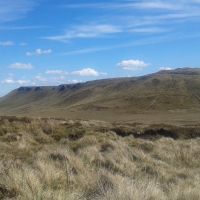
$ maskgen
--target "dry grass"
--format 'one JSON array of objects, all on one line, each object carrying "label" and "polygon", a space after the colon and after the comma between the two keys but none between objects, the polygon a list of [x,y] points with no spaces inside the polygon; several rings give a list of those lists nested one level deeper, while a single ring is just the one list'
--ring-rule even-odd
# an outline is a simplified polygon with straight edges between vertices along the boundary
[{"label": "dry grass", "polygon": [[[36,119],[2,118],[0,121],[0,199],[33,200],[114,200],[133,200],[200,200],[200,140],[197,136],[190,139],[180,139],[174,140],[173,138],[164,136],[147,139],[135,138],[133,133],[125,137],[121,137],[114,132],[115,129],[121,127],[122,131],[132,129],[126,125],[115,125],[102,122],[88,121],[70,121],[46,119]],[[135,131],[140,129],[134,125]]]}]

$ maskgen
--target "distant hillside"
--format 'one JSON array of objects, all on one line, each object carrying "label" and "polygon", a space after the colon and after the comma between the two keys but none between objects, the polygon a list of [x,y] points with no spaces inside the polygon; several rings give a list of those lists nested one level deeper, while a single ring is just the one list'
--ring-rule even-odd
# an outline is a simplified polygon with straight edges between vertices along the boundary
[{"label": "distant hillside", "polygon": [[144,76],[129,78],[118,78],[114,79],[100,80],[68,85],[63,85],[51,87],[21,87],[13,91],[0,99],[0,111],[1,115],[24,115],[66,117],[84,118],[90,115],[95,118],[96,115],[104,115],[109,114],[114,116],[118,113],[127,114],[131,114],[149,112],[162,112],[180,110],[194,110],[200,108],[200,69],[184,68],[174,70],[164,71]]}]

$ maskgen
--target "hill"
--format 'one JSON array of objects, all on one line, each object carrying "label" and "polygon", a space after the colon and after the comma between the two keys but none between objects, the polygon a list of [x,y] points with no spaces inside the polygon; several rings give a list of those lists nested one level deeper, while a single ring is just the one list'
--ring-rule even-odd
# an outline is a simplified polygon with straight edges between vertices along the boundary
[{"label": "hill", "polygon": [[160,71],[156,73],[140,77],[122,78],[99,80],[82,83],[67,85],[63,85],[51,87],[21,87],[13,91],[0,99],[0,111],[1,115],[15,115],[38,116],[48,116],[73,118],[96,119],[113,119],[117,118],[122,119],[129,119],[135,116],[142,118],[143,114],[152,116],[152,112],[156,115],[163,113],[170,118],[170,113],[177,113],[181,116],[183,112],[195,117],[192,113],[199,113],[200,103],[200,69],[194,68],[178,68],[180,69],[165,71]]}]

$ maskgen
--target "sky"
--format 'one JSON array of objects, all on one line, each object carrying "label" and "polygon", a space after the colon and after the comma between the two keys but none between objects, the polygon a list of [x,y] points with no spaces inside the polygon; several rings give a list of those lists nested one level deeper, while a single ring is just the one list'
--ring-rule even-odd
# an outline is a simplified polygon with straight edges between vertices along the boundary
[{"label": "sky", "polygon": [[38,86],[68,84],[106,78],[138,76],[162,70],[166,70],[184,67],[200,67],[200,0],[91,0],[0,0],[0,97],[14,89],[23,86]]}]

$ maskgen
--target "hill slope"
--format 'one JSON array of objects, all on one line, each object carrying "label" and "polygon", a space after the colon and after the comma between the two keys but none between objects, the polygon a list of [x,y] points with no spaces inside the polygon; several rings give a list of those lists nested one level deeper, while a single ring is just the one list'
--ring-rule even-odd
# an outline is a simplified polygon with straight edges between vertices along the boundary
[{"label": "hill slope", "polygon": [[200,69],[183,68],[170,71],[161,71],[157,73],[135,78],[124,78],[101,80],[69,85],[63,85],[52,87],[22,87],[17,89],[0,99],[0,111],[1,115],[23,115],[48,116],[80,118],[94,118],[99,115],[103,116],[110,115],[115,116],[118,114],[127,114],[162,112],[179,110],[198,110],[200,107]]}]

